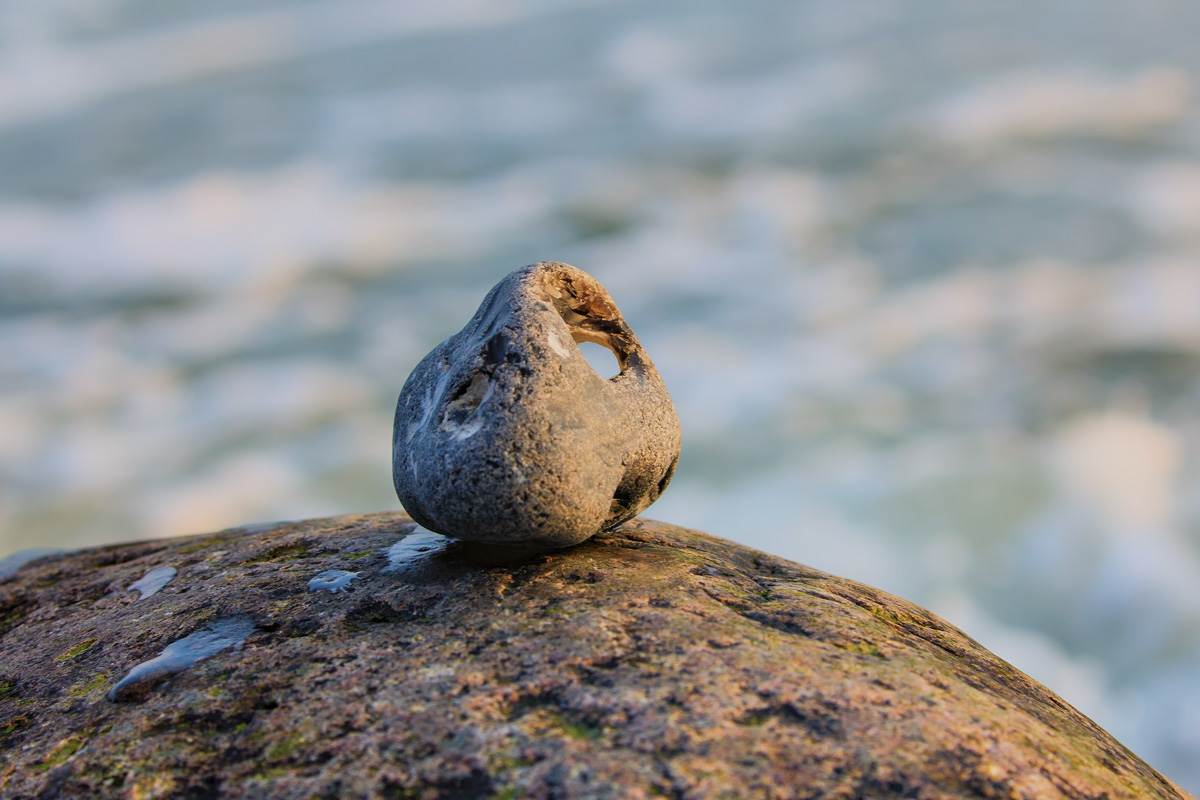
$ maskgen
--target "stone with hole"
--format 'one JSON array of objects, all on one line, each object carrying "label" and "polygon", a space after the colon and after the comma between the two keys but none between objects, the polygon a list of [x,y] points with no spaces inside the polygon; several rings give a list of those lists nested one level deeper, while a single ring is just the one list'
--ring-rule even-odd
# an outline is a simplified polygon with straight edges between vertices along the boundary
[{"label": "stone with hole", "polygon": [[[659,374],[605,289],[586,272],[562,263],[542,262],[514,271],[492,289],[465,328],[436,347],[414,369],[399,395],[393,437],[393,476],[398,498],[414,519],[431,530],[465,540],[554,547],[570,546],[632,518],[658,498],[672,476],[681,446],[677,413]],[[600,344],[614,352],[621,372],[608,380],[596,373],[578,347],[582,341]]]}]

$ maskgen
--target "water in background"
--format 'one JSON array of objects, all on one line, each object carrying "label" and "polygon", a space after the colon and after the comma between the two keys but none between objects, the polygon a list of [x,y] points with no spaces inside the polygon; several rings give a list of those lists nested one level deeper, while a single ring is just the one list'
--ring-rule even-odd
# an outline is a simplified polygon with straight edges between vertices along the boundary
[{"label": "water in background", "polygon": [[888,589],[932,608],[1058,692],[1192,792],[1200,792],[1200,121],[1200,6],[1180,0],[935,4],[858,0],[623,3],[616,0],[284,1],[8,0],[0,15],[0,553],[205,531],[248,522],[397,507],[389,481],[392,404],[411,366],[471,315],[487,289],[512,267],[557,258],[593,272],[610,290],[662,371],[680,410],[686,445],[675,484],[651,513]]}]

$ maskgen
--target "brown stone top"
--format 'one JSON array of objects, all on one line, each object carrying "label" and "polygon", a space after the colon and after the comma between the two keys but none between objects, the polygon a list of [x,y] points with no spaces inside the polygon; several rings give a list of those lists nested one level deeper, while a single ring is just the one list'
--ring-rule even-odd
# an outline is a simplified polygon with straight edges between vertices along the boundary
[{"label": "brown stone top", "polygon": [[[936,616],[889,594],[697,532],[639,518],[568,550],[514,552],[446,540],[423,531],[402,515],[381,512],[52,555],[30,563],[0,585],[0,797],[57,797],[719,798],[1187,798],[1185,794],[1073,708]],[[149,597],[128,587],[162,566],[177,570]]]}]

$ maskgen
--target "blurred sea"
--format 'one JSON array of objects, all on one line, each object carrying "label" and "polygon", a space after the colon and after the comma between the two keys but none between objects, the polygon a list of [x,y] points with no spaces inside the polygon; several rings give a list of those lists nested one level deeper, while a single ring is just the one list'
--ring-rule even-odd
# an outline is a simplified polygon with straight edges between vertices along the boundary
[{"label": "blurred sea", "polygon": [[648,515],[711,532],[892,591],[933,609],[1053,689],[1191,792],[1200,793],[1200,50],[1200,5],[1179,0],[922,3],[857,0],[626,3],[618,0],[204,0],[0,0],[0,556],[29,547],[74,547],[398,505],[390,484],[390,425],[395,398],[415,361],[469,318],[489,287],[515,266],[555,258],[590,271],[608,287],[665,377],[681,413],[685,451],[673,487]]}]

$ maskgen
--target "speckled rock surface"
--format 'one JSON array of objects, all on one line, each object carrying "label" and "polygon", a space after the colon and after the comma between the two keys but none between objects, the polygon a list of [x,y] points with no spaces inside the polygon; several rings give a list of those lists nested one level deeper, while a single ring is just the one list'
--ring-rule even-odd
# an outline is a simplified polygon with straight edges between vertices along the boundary
[{"label": "speckled rock surface", "polygon": [[[410,374],[398,399],[393,440],[393,478],[402,505],[421,524],[434,531],[466,540],[563,546],[572,545],[635,516],[656,500],[671,479],[680,450],[680,430],[675,408],[655,367],[604,288],[584,271],[556,262],[544,262],[517,269],[492,289],[466,327],[431,351]],[[617,357],[621,373],[607,380],[596,373],[576,345],[587,340],[610,348]]]},{"label": "speckled rock surface", "polygon": [[[445,539],[418,529],[405,516],[384,512],[46,556],[0,583],[0,797],[314,798],[1031,798],[1183,798],[1187,796],[1075,710],[943,621],[889,594],[699,533],[639,518],[568,550],[516,551]],[[242,645],[213,652],[188,669],[147,682],[110,703],[104,695],[131,669],[223,619],[254,626]],[[169,566],[178,574],[157,593],[144,599],[127,588],[150,569]],[[358,576],[340,592],[308,590],[311,578],[335,568]]]}]

